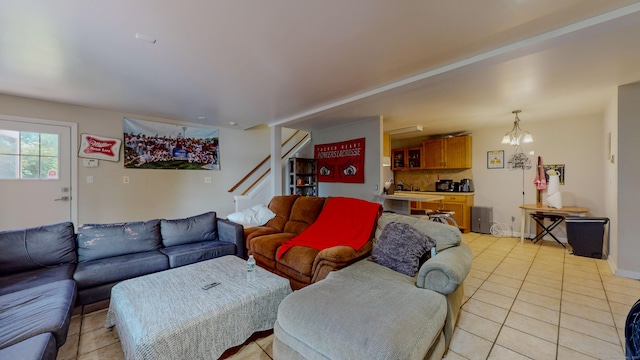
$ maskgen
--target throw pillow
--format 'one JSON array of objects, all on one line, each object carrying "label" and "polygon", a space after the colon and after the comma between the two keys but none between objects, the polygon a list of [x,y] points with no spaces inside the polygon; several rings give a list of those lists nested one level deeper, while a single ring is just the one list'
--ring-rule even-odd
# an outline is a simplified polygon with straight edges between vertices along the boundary
[{"label": "throw pillow", "polygon": [[227,219],[240,224],[247,225],[262,225],[266,224],[269,220],[276,216],[266,205],[262,204],[258,204],[250,208],[237,212],[228,215]]},{"label": "throw pillow", "polygon": [[409,276],[415,276],[419,268],[420,260],[435,244],[435,240],[417,230],[408,224],[392,222],[386,225],[374,246],[370,260],[396,271]]},{"label": "throw pillow", "polygon": [[438,253],[452,247],[456,247],[461,243],[462,237],[460,230],[453,226],[419,218],[414,216],[410,216],[393,213],[383,213],[377,223],[375,242],[378,239],[383,229],[390,223],[395,222],[408,224],[420,232],[427,235],[436,241],[436,247]]}]

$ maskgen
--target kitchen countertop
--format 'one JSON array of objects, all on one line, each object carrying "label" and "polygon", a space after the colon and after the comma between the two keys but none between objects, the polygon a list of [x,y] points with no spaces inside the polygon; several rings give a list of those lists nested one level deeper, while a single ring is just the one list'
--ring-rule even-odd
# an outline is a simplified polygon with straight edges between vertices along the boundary
[{"label": "kitchen countertop", "polygon": [[416,201],[424,202],[441,200],[445,198],[442,193],[412,192],[397,192],[391,195],[378,195],[379,198],[391,200]]},{"label": "kitchen countertop", "polygon": [[406,196],[410,194],[417,194],[436,195],[445,196],[449,195],[462,196],[467,196],[474,195],[474,192],[445,192],[425,191],[396,191],[392,196],[398,194],[408,194],[402,196]]}]

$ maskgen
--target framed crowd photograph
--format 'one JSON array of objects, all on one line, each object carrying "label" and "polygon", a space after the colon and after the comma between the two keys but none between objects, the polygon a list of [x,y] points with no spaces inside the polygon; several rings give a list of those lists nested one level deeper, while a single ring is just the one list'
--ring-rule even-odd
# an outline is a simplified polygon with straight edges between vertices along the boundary
[{"label": "framed crowd photograph", "polygon": [[497,150],[493,151],[488,151],[487,154],[487,168],[490,169],[497,169],[504,168],[504,150]]}]

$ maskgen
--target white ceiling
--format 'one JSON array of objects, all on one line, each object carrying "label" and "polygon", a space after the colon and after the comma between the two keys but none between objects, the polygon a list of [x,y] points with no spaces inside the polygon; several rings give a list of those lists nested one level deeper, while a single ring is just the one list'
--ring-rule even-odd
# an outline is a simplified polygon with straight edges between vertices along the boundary
[{"label": "white ceiling", "polygon": [[[315,129],[382,114],[385,129],[421,124],[426,134],[469,131],[479,127],[509,125],[513,120],[512,110],[522,109],[522,123],[601,113],[620,85],[640,80],[640,2],[627,0],[321,0],[193,0],[171,1],[147,0],[1,0],[0,5],[0,93],[219,126],[246,129],[259,124]],[[158,40],[153,44],[136,39],[137,33]]]}]

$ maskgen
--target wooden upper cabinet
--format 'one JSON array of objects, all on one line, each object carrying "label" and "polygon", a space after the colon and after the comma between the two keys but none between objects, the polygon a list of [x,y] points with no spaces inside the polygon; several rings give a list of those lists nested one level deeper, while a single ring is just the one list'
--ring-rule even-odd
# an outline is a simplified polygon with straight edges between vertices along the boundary
[{"label": "wooden upper cabinet", "polygon": [[471,136],[459,136],[461,137],[445,138],[444,140],[445,166],[448,168],[472,168],[472,145]]},{"label": "wooden upper cabinet", "polygon": [[392,150],[392,170],[414,170],[423,169],[423,148],[421,145],[420,147],[406,148],[396,149]]},{"label": "wooden upper cabinet", "polygon": [[423,168],[422,153],[422,147],[416,147],[414,148],[408,148],[407,151],[407,168],[410,169],[421,169]]},{"label": "wooden upper cabinet", "polygon": [[391,153],[392,170],[402,170],[406,169],[406,149],[394,149]]},{"label": "wooden upper cabinet", "polygon": [[471,136],[463,136],[447,138],[433,139],[424,141],[423,145],[424,169],[464,169],[472,167],[472,157],[471,153],[472,145]]},{"label": "wooden upper cabinet", "polygon": [[430,140],[423,141],[424,155],[424,167],[427,169],[439,169],[444,168],[443,147],[443,139],[434,139]]}]

